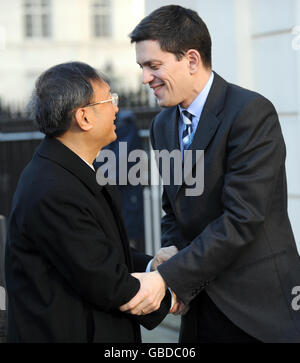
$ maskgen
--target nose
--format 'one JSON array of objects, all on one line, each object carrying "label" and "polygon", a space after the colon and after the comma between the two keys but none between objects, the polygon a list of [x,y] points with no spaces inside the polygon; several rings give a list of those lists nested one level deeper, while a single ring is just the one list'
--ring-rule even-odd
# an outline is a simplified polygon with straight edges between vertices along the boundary
[{"label": "nose", "polygon": [[114,105],[115,113],[116,115],[119,111],[119,110],[118,106]]},{"label": "nose", "polygon": [[154,77],[150,70],[145,68],[143,69],[142,78],[142,83],[145,85],[151,82],[154,78]]}]

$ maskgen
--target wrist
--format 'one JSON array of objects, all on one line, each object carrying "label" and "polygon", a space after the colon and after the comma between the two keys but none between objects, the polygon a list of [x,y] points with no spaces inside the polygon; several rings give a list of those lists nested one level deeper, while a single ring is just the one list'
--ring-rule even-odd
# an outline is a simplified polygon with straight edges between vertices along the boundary
[{"label": "wrist", "polygon": [[160,271],[156,270],[152,272],[157,275],[158,279],[160,280],[163,285],[166,291],[167,289],[167,284],[160,273],[158,272]]}]

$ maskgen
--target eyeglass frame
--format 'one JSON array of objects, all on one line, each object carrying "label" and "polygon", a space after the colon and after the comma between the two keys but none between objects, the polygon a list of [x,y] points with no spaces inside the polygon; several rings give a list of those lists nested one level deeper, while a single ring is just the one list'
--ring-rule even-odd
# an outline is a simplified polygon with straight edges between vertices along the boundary
[{"label": "eyeglass frame", "polygon": [[112,102],[113,105],[118,106],[119,97],[117,93],[112,93],[110,99],[97,102],[89,104],[88,104],[82,107],[88,107],[93,106],[99,104],[107,103],[108,102]]}]

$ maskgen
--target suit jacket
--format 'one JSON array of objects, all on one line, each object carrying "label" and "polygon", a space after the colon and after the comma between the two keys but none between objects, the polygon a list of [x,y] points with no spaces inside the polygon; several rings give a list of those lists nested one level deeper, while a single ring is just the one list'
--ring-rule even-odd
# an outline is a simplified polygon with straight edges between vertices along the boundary
[{"label": "suit jacket", "polygon": [[45,138],[38,148],[32,160],[24,170],[20,178],[14,197],[9,221],[6,254],[6,283],[8,295],[8,342],[140,342],[139,322],[151,329],[161,322],[171,306],[169,292],[162,303],[160,310],[147,316],[138,317],[118,311],[119,306],[129,301],[139,291],[140,282],[129,274],[134,271],[144,271],[150,258],[133,250],[134,264],[133,263],[126,233],[121,217],[121,212],[116,195],[117,190],[110,186],[101,187],[97,184],[95,172],[80,158],[56,139]]},{"label": "suit jacket", "polygon": [[[164,246],[175,245],[182,251],[159,267],[159,271],[178,297],[188,304],[204,289],[216,305],[230,320],[247,333],[263,342],[300,342],[300,312],[292,310],[292,288],[300,284],[300,262],[287,212],[287,192],[285,166],[286,150],[277,114],[272,104],[261,95],[228,83],[215,73],[215,78],[206,103],[190,149],[195,150],[204,150],[204,193],[200,196],[185,196],[187,186],[184,181],[179,187],[173,184],[164,186],[163,199],[163,208],[166,213],[162,220],[162,242]],[[176,107],[165,109],[153,120],[150,133],[153,149],[158,150],[166,149],[170,151],[179,149],[178,128],[179,113]]]}]

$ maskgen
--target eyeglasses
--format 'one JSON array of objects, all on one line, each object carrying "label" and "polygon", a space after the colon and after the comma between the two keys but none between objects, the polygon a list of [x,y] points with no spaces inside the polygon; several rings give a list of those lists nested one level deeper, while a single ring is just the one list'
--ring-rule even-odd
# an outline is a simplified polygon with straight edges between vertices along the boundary
[{"label": "eyeglasses", "polygon": [[111,102],[114,104],[112,105],[118,106],[118,102],[119,98],[117,93],[112,93],[110,99],[97,102],[89,104],[83,107],[88,107],[93,106],[99,104],[108,103],[106,102]]}]

